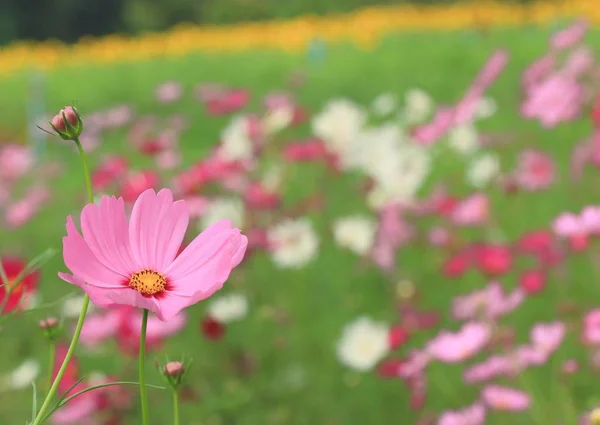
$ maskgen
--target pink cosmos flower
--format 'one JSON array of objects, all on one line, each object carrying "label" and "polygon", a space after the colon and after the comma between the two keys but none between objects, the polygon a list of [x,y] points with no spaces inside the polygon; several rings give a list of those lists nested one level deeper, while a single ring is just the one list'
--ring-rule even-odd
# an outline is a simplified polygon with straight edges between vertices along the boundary
[{"label": "pink cosmos flower", "polygon": [[128,163],[126,158],[119,156],[108,156],[103,159],[91,176],[92,184],[94,188],[100,191],[104,190],[123,176],[124,176],[128,168]]},{"label": "pink cosmos flower", "polygon": [[550,354],[557,350],[566,335],[566,328],[565,324],[559,321],[555,321],[550,323],[538,323],[531,329],[530,336],[531,342],[536,349],[548,354]]},{"label": "pink cosmos flower", "polygon": [[587,32],[588,26],[586,22],[582,20],[578,20],[568,27],[553,34],[550,40],[550,46],[558,51],[572,47],[581,41]]},{"label": "pink cosmos flower", "polygon": [[11,180],[17,179],[29,172],[34,164],[34,158],[33,153],[29,147],[15,144],[8,144],[0,147],[0,181]]},{"label": "pink cosmos flower", "polygon": [[132,172],[123,183],[121,189],[120,188],[121,195],[126,202],[132,202],[140,196],[144,191],[155,188],[159,182],[159,175],[153,171],[149,170]]},{"label": "pink cosmos flower", "polygon": [[586,248],[588,244],[588,230],[586,227],[584,222],[579,215],[568,213],[563,213],[554,220],[552,225],[552,229],[557,236],[564,238],[568,240],[572,249],[575,251],[580,251]]},{"label": "pink cosmos flower", "polygon": [[135,203],[128,224],[123,198],[103,196],[99,205],[89,204],[81,211],[81,225],[83,237],[79,234],[71,217],[67,218],[67,236],[63,238],[63,255],[65,263],[74,275],[60,274],[61,278],[80,287],[88,294],[95,305],[106,308],[118,305],[128,305],[149,310],[157,315],[160,320],[167,321],[173,318],[184,308],[209,297],[223,285],[232,270],[242,261],[247,245],[247,239],[227,221],[217,222],[199,235],[177,256],[189,222],[187,207],[184,201],[173,202],[171,190],[164,189],[157,193],[150,189],[142,193]]},{"label": "pink cosmos flower", "polygon": [[161,152],[157,154],[155,158],[157,167],[163,170],[171,170],[176,168],[181,162],[181,156],[177,150],[171,149],[161,151]]},{"label": "pink cosmos flower", "polygon": [[595,308],[597,309],[592,310],[585,314],[583,321],[583,340],[586,344],[593,345],[600,345],[600,308]]},{"label": "pink cosmos flower", "polygon": [[518,163],[515,177],[516,181],[520,188],[531,191],[543,189],[551,185],[555,179],[556,168],[553,160],[546,154],[540,151],[530,149],[523,152],[519,155]]},{"label": "pink cosmos flower", "polygon": [[283,156],[286,161],[291,162],[308,162],[321,160],[326,158],[328,155],[327,149],[322,141],[317,139],[310,139],[306,141],[291,143],[286,145],[283,151]]},{"label": "pink cosmos flower", "polygon": [[430,145],[441,139],[449,130],[452,127],[454,118],[454,109],[447,107],[439,107],[437,110],[431,122],[418,127],[413,130],[412,133],[413,138],[419,143],[425,145]]},{"label": "pink cosmos flower", "polygon": [[490,319],[495,319],[500,317],[513,311],[522,303],[525,298],[523,291],[516,289],[507,295],[505,295],[502,285],[498,282],[491,282],[488,286],[480,290],[461,296],[455,298],[452,305],[452,311],[453,317],[459,320],[472,320],[484,317]]},{"label": "pink cosmos flower", "polygon": [[550,76],[546,79],[532,87],[521,107],[521,113],[523,117],[530,119],[538,119],[544,127],[548,128],[553,127],[562,122],[569,121],[575,119],[579,114],[583,105],[584,95],[584,91],[581,85],[573,79],[558,73]]},{"label": "pink cosmos flower", "polygon": [[588,234],[593,235],[600,235],[600,206],[587,206],[581,211],[580,216],[581,223],[584,228]]},{"label": "pink cosmos flower", "polygon": [[509,272],[513,263],[513,257],[509,247],[499,244],[486,244],[488,245],[474,246],[474,256],[476,265],[482,273],[488,276],[495,277],[503,275]]},{"label": "pink cosmos flower", "polygon": [[456,224],[464,226],[478,226],[486,224],[489,217],[489,210],[490,208],[489,201],[486,195],[482,193],[476,193],[461,201],[454,207],[451,216],[452,221]]},{"label": "pink cosmos flower", "polygon": [[374,245],[372,252],[372,257],[376,264],[383,270],[390,271],[395,264],[397,249],[409,240],[414,235],[414,230],[406,221],[402,216],[402,210],[400,206],[395,204],[390,204],[383,207],[379,214],[379,222]]},{"label": "pink cosmos flower", "polygon": [[463,377],[466,383],[471,384],[477,384],[514,372],[515,364],[506,356],[495,355],[488,358],[482,362],[469,366],[464,372]]},{"label": "pink cosmos flower", "polygon": [[181,98],[183,92],[182,87],[180,83],[175,81],[169,81],[159,85],[156,89],[156,96],[157,100],[161,103],[171,103],[175,102]]},{"label": "pink cosmos flower", "polygon": [[43,187],[32,187],[21,199],[7,206],[5,213],[5,221],[9,228],[18,228],[24,225],[32,219],[39,211],[42,206],[50,197],[50,193],[48,189]]},{"label": "pink cosmos flower", "polygon": [[591,70],[594,65],[594,59],[592,51],[589,47],[582,46],[570,53],[562,69],[563,74],[574,79],[584,76],[587,72]]},{"label": "pink cosmos flower", "polygon": [[456,333],[445,331],[440,332],[433,340],[429,342],[427,349],[428,353],[437,360],[447,363],[455,363],[463,361],[477,354],[490,340],[492,333],[490,327],[484,324],[476,322],[471,322],[466,324]]},{"label": "pink cosmos flower", "polygon": [[437,425],[482,425],[485,423],[486,413],[484,405],[478,402],[461,410],[453,411],[445,411],[438,419]]},{"label": "pink cosmos flower", "polygon": [[490,407],[495,410],[516,411],[522,411],[528,409],[531,403],[531,397],[526,393],[516,389],[494,385],[488,385],[482,390],[481,395],[483,401]]}]

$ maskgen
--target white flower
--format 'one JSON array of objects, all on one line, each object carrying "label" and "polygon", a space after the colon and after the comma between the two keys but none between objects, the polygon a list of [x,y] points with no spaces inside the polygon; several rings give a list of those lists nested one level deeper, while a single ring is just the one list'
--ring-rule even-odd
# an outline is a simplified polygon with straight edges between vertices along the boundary
[{"label": "white flower", "polygon": [[481,119],[484,118],[488,118],[492,116],[496,113],[497,109],[497,105],[494,99],[489,97],[487,98],[481,98],[476,108],[475,113],[476,117]]},{"label": "white flower", "polygon": [[388,336],[389,330],[386,324],[374,321],[368,317],[362,316],[346,326],[343,331],[342,336],[337,345],[337,355],[341,363],[351,368],[361,371],[366,371],[371,369],[388,354],[389,350]]},{"label": "white flower", "polygon": [[384,117],[389,115],[396,109],[397,105],[397,100],[395,95],[391,93],[383,93],[376,97],[373,101],[371,105],[371,109],[376,116],[380,117]]},{"label": "white flower", "polygon": [[36,380],[40,373],[40,364],[35,360],[29,359],[26,360],[9,374],[9,375],[5,377],[5,385],[13,389],[23,389],[31,386],[31,382]]},{"label": "white flower", "polygon": [[486,153],[473,160],[470,165],[467,171],[467,181],[473,186],[477,188],[481,188],[485,186],[495,177],[500,173],[500,163],[498,157],[492,153]]},{"label": "white flower", "polygon": [[300,268],[305,265],[313,259],[317,252],[319,244],[318,237],[314,229],[311,221],[307,218],[302,218],[298,219],[287,219],[276,225],[268,231],[268,239],[272,247],[271,254],[273,260],[279,268]]},{"label": "white flower", "polygon": [[206,229],[211,225],[221,220],[229,220],[234,227],[242,228],[244,225],[244,204],[240,199],[234,198],[218,198],[210,200],[202,216],[200,225],[202,229]]},{"label": "white flower", "polygon": [[345,99],[335,99],[330,101],[320,113],[313,118],[312,123],[312,127],[314,134],[322,140],[330,150],[336,153],[343,158],[351,149],[357,135],[364,125],[367,117],[364,110],[349,100]]},{"label": "white flower", "polygon": [[243,319],[247,315],[248,309],[248,302],[246,297],[241,294],[228,294],[215,298],[210,304],[208,308],[208,314],[217,321],[224,324]]},{"label": "white flower", "polygon": [[271,134],[276,133],[284,129],[290,125],[292,121],[294,115],[294,111],[293,107],[278,107],[273,110],[268,112],[263,119],[261,125],[266,134]]},{"label": "white flower", "polygon": [[229,161],[253,159],[253,144],[250,138],[250,124],[248,118],[243,116],[238,116],[233,119],[229,126],[224,129],[221,135],[221,152],[224,159]]},{"label": "white flower", "polygon": [[464,124],[452,128],[449,133],[449,137],[448,142],[450,147],[457,152],[464,155],[468,155],[471,154],[479,148],[479,137],[475,128],[469,124]]},{"label": "white flower", "polygon": [[352,216],[339,219],[334,223],[333,228],[334,237],[337,244],[344,248],[347,248],[360,255],[364,255],[368,253],[372,247],[374,242],[377,225],[376,221],[368,217],[358,216]]},{"label": "white flower", "polygon": [[420,89],[413,89],[406,92],[405,99],[406,105],[404,109],[403,117],[407,124],[416,124],[425,121],[432,111],[434,105],[430,96],[424,91]]},{"label": "white flower", "polygon": [[[63,302],[62,307],[62,313],[63,317],[68,318],[72,318],[79,317],[82,307],[84,300],[84,296],[73,296],[75,297],[70,297]],[[89,312],[93,311],[94,307],[90,304],[87,311]]]}]

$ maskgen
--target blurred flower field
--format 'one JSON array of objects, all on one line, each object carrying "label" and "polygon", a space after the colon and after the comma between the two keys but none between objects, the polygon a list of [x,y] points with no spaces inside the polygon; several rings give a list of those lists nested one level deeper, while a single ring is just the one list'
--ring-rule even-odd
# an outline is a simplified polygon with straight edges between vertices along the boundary
[{"label": "blurred flower field", "polygon": [[[64,332],[56,354],[60,361],[79,311],[82,291],[58,278],[56,271],[66,271],[60,251],[67,215],[77,217],[86,199],[80,163],[71,144],[28,128],[48,120],[64,105],[74,104],[84,117],[82,143],[89,157],[95,195],[120,195],[129,206],[145,189],[167,187],[187,203],[191,219],[189,239],[218,219],[228,219],[249,237],[247,255],[220,292],[164,323],[152,315],[148,324],[148,383],[162,385],[154,364],[170,359],[193,358],[181,397],[181,424],[438,424],[442,425],[591,423],[587,413],[600,405],[599,267],[600,207],[594,194],[600,165],[600,108],[597,99],[600,65],[595,31],[579,20],[556,27],[389,34],[366,50],[346,43],[321,44],[305,54],[260,49],[231,53],[191,53],[183,57],[57,67],[41,75],[29,70],[1,78],[0,133],[5,139],[0,146],[0,254],[10,279],[26,262],[51,246],[59,252],[35,275],[5,299],[2,333],[0,423],[22,423],[30,415],[32,378],[42,387],[47,380],[47,345],[38,321],[52,315],[64,321]],[[108,379],[135,380],[141,316],[127,307],[89,312],[68,378],[90,385]],[[57,424],[140,424],[136,388],[102,390],[66,404],[52,420]],[[167,392],[149,388],[152,424],[172,423]],[[34,102],[49,115],[29,122],[26,115]],[[32,145],[24,144],[28,134],[34,134]]]}]

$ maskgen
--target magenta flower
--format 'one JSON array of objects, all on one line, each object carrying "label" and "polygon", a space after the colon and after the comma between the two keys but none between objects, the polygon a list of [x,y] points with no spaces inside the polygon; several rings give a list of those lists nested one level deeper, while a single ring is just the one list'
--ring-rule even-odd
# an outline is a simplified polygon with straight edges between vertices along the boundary
[{"label": "magenta flower", "polygon": [[490,327],[484,324],[476,322],[471,322],[466,324],[456,333],[445,331],[440,332],[427,346],[428,353],[434,358],[445,363],[457,363],[469,359],[481,351],[490,340],[492,332]]},{"label": "magenta flower", "polygon": [[488,385],[482,390],[481,395],[484,402],[490,407],[495,410],[516,411],[522,411],[528,409],[531,403],[531,397],[526,393],[516,389],[494,385]]},{"label": "magenta flower", "polygon": [[129,223],[126,217],[123,198],[103,196],[99,205],[89,204],[82,210],[81,217],[82,238],[71,217],[67,218],[67,236],[63,238],[63,255],[65,263],[74,276],[59,273],[61,278],[80,287],[88,294],[95,305],[106,308],[117,305],[128,305],[149,310],[157,315],[160,320],[167,321],[176,316],[182,309],[209,297],[223,285],[233,268],[241,262],[247,246],[247,238],[225,220],[215,223],[199,235],[178,255],[189,221],[187,207],[184,201],[173,202],[171,190],[163,189],[157,194],[152,190],[147,190],[139,196],[134,205]]}]

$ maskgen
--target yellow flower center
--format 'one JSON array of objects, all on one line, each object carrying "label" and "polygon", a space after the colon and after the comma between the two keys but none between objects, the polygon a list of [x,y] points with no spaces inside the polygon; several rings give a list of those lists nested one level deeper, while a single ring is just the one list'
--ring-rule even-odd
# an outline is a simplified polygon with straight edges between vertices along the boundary
[{"label": "yellow flower center", "polygon": [[156,294],[165,290],[167,285],[167,280],[163,275],[155,271],[149,269],[145,269],[132,275],[129,281],[129,287],[130,287],[136,290],[141,294],[145,296],[150,296]]}]

